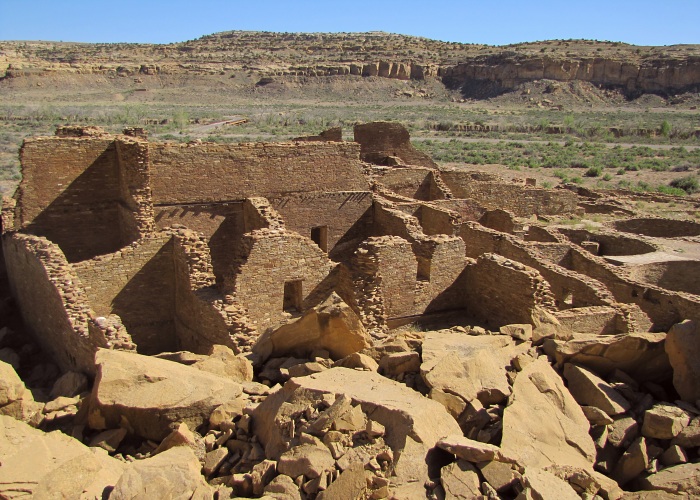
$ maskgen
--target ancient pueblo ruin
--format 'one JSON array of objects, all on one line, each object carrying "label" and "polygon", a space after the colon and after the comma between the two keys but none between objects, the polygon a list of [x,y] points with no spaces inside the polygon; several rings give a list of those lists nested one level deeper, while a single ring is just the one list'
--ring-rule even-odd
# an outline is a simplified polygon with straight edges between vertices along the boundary
[{"label": "ancient pueblo ruin", "polygon": [[[2,213],[4,273],[27,330],[49,357],[24,381],[17,374],[19,354],[5,347],[0,365],[0,498],[211,498],[258,497],[284,499],[417,498],[671,498],[700,495],[700,329],[700,223],[636,216],[632,203],[604,193],[575,187],[547,189],[474,171],[443,170],[411,145],[407,130],[393,122],[357,124],[353,142],[343,141],[339,129],[287,143],[151,143],[139,128],[112,136],[95,127],[60,127],[54,137],[27,138],[21,150],[22,181],[13,199],[5,199]],[[548,225],[553,218],[586,213],[616,214],[616,220],[594,230]],[[4,328],[5,342],[20,334]]]}]

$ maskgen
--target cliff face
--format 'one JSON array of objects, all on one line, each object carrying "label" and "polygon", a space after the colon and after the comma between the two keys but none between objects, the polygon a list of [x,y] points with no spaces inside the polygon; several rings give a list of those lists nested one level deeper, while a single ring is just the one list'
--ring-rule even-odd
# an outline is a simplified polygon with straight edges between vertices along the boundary
[{"label": "cliff face", "polygon": [[496,83],[505,90],[514,88],[518,84],[533,80],[548,79],[562,81],[582,80],[599,85],[621,87],[629,91],[652,92],[672,92],[700,86],[700,58],[694,57],[683,59],[652,59],[636,62],[600,58],[567,60],[542,57],[515,59],[501,57],[478,58],[450,67],[441,69],[440,74],[448,84],[454,85],[471,81],[488,81]]},{"label": "cliff face", "polygon": [[524,82],[543,79],[563,81],[581,80],[598,85],[622,88],[631,93],[656,92],[674,93],[700,87],[700,46],[639,47],[618,43],[578,40],[536,42],[500,47],[442,42],[428,39],[383,33],[330,34],[298,34],[239,32],[227,32],[177,44],[159,45],[135,44],[87,44],[40,42],[0,42],[0,78],[40,77],[56,73],[95,74],[113,76],[152,75],[220,75],[242,71],[262,78],[279,77],[321,77],[336,76],[375,77],[405,80],[421,80],[438,76],[452,88],[484,82],[497,91],[507,91]]}]

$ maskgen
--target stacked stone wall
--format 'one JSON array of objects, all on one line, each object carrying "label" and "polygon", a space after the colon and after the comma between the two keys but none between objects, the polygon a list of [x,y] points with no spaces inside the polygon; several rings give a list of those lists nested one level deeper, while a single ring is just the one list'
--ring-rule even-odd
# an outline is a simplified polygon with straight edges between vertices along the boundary
[{"label": "stacked stone wall", "polygon": [[120,230],[123,216],[119,208],[122,195],[116,146],[111,138],[67,138],[52,137],[25,140],[20,153],[23,179],[18,190],[15,227],[24,232],[44,236],[60,246],[69,261],[73,262],[112,252],[121,247],[125,242]]},{"label": "stacked stone wall", "polygon": [[430,169],[413,167],[398,168],[386,169],[379,174],[376,180],[384,186],[395,193],[400,195],[419,200],[428,201],[432,200],[436,188],[433,187],[433,177]]},{"label": "stacked stone wall", "polygon": [[469,198],[474,200],[480,205],[490,210],[501,209],[508,211],[519,217],[528,217],[534,214],[541,215],[557,215],[574,213],[577,207],[577,196],[572,192],[565,190],[551,190],[527,187],[521,185],[508,183],[501,181],[477,181],[469,172],[449,171],[442,171],[440,175],[456,198]]},{"label": "stacked stone wall", "polygon": [[75,264],[74,268],[82,283],[92,305],[100,316],[118,315],[137,346],[138,351],[143,354],[156,354],[161,352],[178,350],[178,343],[173,319],[175,311],[175,275],[174,270],[172,237],[167,234],[158,234],[125,247],[119,251]]},{"label": "stacked stone wall", "polygon": [[63,371],[81,371],[94,375],[94,354],[98,348],[112,347],[109,340],[98,329],[90,327],[92,312],[88,304],[88,298],[82,288],[80,280],[58,246],[41,237],[19,234],[6,234],[3,238],[3,247],[12,294],[20,307],[24,322],[45,351],[51,353]]},{"label": "stacked stone wall", "polygon": [[359,145],[352,143],[320,142],[296,143],[263,143],[234,145],[200,144],[149,144],[153,200],[154,205],[165,205],[221,202],[244,199],[251,196],[280,197],[288,194],[312,191],[366,191],[368,187],[359,159]]}]

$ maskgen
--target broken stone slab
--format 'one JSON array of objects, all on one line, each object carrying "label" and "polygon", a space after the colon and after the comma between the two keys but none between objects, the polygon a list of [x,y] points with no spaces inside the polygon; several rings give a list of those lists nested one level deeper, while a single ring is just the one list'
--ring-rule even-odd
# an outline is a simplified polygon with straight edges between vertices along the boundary
[{"label": "broken stone slab", "polygon": [[609,429],[608,440],[609,443],[616,447],[626,447],[639,436],[639,426],[635,419],[626,416],[621,418],[616,419]]},{"label": "broken stone slab", "polygon": [[126,436],[127,432],[126,429],[121,428],[117,429],[112,429],[101,432],[92,438],[89,447],[99,447],[111,453],[115,452],[118,447]]},{"label": "broken stone slab", "polygon": [[487,462],[481,462],[476,465],[486,480],[497,492],[501,493],[511,488],[516,481],[520,478],[520,474],[514,470],[511,464],[495,461],[491,461]]},{"label": "broken stone slab", "polygon": [[353,353],[337,361],[333,365],[333,367],[340,367],[360,369],[370,371],[378,371],[379,366],[377,362],[369,356],[358,352],[359,353]]},{"label": "broken stone slab", "polygon": [[264,498],[273,498],[277,500],[301,500],[301,495],[299,491],[299,488],[289,476],[281,474],[270,481],[264,489]]},{"label": "broken stone slab", "polygon": [[86,498],[102,498],[104,492],[116,484],[123,472],[125,464],[107,455],[106,451],[87,447],[77,440],[59,431],[45,433],[8,416],[0,416],[0,494],[1,498],[14,498],[19,491],[34,498],[75,498],[78,491]]},{"label": "broken stone slab", "polygon": [[303,444],[293,447],[280,455],[277,466],[278,471],[293,478],[303,475],[308,479],[313,479],[318,477],[327,471],[333,470],[335,464],[335,460],[326,446],[322,445]]},{"label": "broken stone slab", "polygon": [[72,372],[67,372],[57,379],[52,388],[50,394],[50,398],[54,399],[60,396],[69,397],[73,397],[85,392],[88,388],[88,380],[85,374],[71,371]]},{"label": "broken stone slab", "polygon": [[384,426],[385,430],[384,440],[394,453],[397,484],[412,481],[423,482],[428,479],[427,464],[428,454],[438,440],[448,434],[462,434],[456,422],[439,403],[430,400],[402,384],[390,380],[374,372],[356,370],[344,368],[332,368],[321,373],[289,380],[280,390],[272,394],[253,411],[253,429],[264,447],[268,458],[276,459],[290,447],[293,440],[293,416],[304,411],[315,402],[323,400],[326,395],[336,395],[336,400],[343,395],[351,400],[353,406],[359,404],[368,418]]},{"label": "broken stone slab", "polygon": [[181,446],[170,449],[153,457],[133,462],[129,464],[109,496],[110,500],[130,500],[140,498],[150,498],[199,499],[212,498],[213,490],[205,481],[200,472],[201,465],[190,448]]},{"label": "broken stone slab", "polygon": [[598,408],[611,416],[622,414],[628,411],[631,407],[630,403],[618,392],[605,381],[587,369],[568,363],[564,367],[564,376],[568,383],[568,388],[570,393],[579,404],[591,406]]},{"label": "broken stone slab", "polygon": [[340,359],[371,346],[372,340],[356,313],[334,292],[323,303],[307,311],[297,320],[260,336],[253,348],[253,353],[263,361],[271,357],[285,356],[292,355],[305,357],[316,349],[324,349],[328,351],[333,359]]},{"label": "broken stone slab", "polygon": [[506,456],[516,459],[519,464],[525,467],[543,468],[553,464],[577,466],[583,468],[591,468],[595,460],[596,452],[595,446],[588,433],[589,423],[582,410],[564,385],[562,380],[544,358],[539,358],[516,376],[509,405],[504,409],[501,452]]},{"label": "broken stone slab", "polygon": [[480,482],[479,476],[476,468],[469,462],[465,460],[459,460],[441,468],[440,480],[444,490],[446,499],[460,499],[477,498],[481,495]]},{"label": "broken stone slab", "polygon": [[219,376],[187,366],[164,360],[123,351],[100,349],[96,355],[97,375],[90,400],[88,420],[89,426],[94,429],[126,428],[131,432],[148,439],[160,441],[181,423],[185,423],[193,429],[206,422],[214,409],[226,402],[234,400],[242,393],[240,384]]},{"label": "broken stone slab", "polygon": [[651,457],[649,456],[647,443],[645,437],[639,437],[627,449],[618,462],[611,476],[620,486],[624,486],[638,476],[648,467]]},{"label": "broken stone slab", "polygon": [[22,397],[26,390],[24,383],[17,374],[14,368],[10,364],[0,361],[0,406],[3,406],[18,400]]},{"label": "broken stone slab", "polygon": [[526,468],[521,481],[524,488],[523,494],[524,498],[543,499],[574,500],[580,500],[579,496],[573,488],[565,481],[554,474],[542,469],[533,467],[531,468]]},{"label": "broken stone slab", "polygon": [[16,419],[26,423],[34,427],[39,427],[44,417],[43,411],[45,407],[45,404],[34,400],[31,392],[27,389],[20,398],[6,405],[0,407],[0,415],[5,415]]},{"label": "broken stone slab", "polygon": [[528,324],[511,324],[500,327],[500,333],[503,335],[507,335],[512,337],[513,339],[523,341],[528,341],[532,340],[532,325]]},{"label": "broken stone slab", "polygon": [[552,339],[545,340],[543,347],[547,355],[556,360],[557,367],[561,367],[568,362],[588,369],[605,378],[616,369],[622,370],[640,381],[650,381],[664,380],[671,375],[671,366],[664,348],[666,333],[631,333],[621,335],[605,335],[577,334],[571,339],[567,341]]},{"label": "broken stone slab", "polygon": [[689,497],[700,496],[700,463],[694,463],[690,464],[682,464],[667,468],[661,471],[639,480],[639,486],[646,490],[663,491],[665,492]]},{"label": "broken stone slab", "polygon": [[422,348],[421,376],[429,388],[457,395],[467,402],[477,398],[484,404],[495,404],[504,401],[512,392],[506,373],[506,368],[510,366],[513,359],[527,350],[527,345],[516,346],[511,338],[504,336],[468,336],[448,331],[426,332]]},{"label": "broken stone slab", "polygon": [[690,448],[700,446],[700,417],[694,417],[686,427],[672,440],[672,444],[676,444],[685,448]]},{"label": "broken stone slab", "polygon": [[317,500],[346,500],[365,498],[365,493],[367,489],[367,483],[364,468],[361,464],[353,464],[351,467],[343,471],[334,482],[329,485],[326,490],[319,493]]},{"label": "broken stone slab", "polygon": [[498,446],[469,439],[460,434],[448,436],[439,440],[436,444],[438,447],[464,460],[475,463],[496,460],[506,462],[510,461],[502,453]]},{"label": "broken stone slab", "polygon": [[613,423],[614,421],[609,415],[602,410],[594,406],[588,406],[582,405],[581,408],[584,414],[591,424],[595,426],[603,426],[608,425]]},{"label": "broken stone slab", "polygon": [[434,388],[430,390],[429,398],[442,404],[449,413],[457,420],[464,411],[466,409],[467,403],[461,398],[452,394],[447,393],[439,389]]},{"label": "broken stone slab", "polygon": [[195,435],[188,427],[186,423],[182,423],[163,440],[152,454],[155,455],[177,446],[188,446],[195,454],[200,462],[204,461],[205,451],[205,446],[203,440],[199,435]]},{"label": "broken stone slab", "polygon": [[655,405],[644,413],[644,418],[641,432],[643,436],[651,438],[664,439],[671,439],[677,436],[690,423],[690,416],[686,412],[674,405],[660,403]]},{"label": "broken stone slab", "polygon": [[700,357],[700,329],[695,321],[686,320],[682,322],[672,326],[667,335],[665,346],[673,372],[673,384],[682,400],[693,403],[700,399],[700,365],[697,361]]},{"label": "broken stone slab", "polygon": [[248,382],[253,380],[253,365],[245,356],[239,355],[235,355],[229,347],[222,345],[214,345],[209,355],[203,359],[197,361],[191,365],[192,367],[227,378],[236,382]]},{"label": "broken stone slab", "polygon": [[664,451],[660,458],[661,463],[666,466],[671,466],[686,463],[688,462],[688,455],[686,451],[681,447],[677,445],[671,445],[668,449]]},{"label": "broken stone slab", "polygon": [[392,353],[384,356],[380,359],[379,366],[379,372],[385,376],[390,377],[394,377],[407,372],[418,372],[421,366],[420,355],[414,351],[408,351],[410,352]]}]

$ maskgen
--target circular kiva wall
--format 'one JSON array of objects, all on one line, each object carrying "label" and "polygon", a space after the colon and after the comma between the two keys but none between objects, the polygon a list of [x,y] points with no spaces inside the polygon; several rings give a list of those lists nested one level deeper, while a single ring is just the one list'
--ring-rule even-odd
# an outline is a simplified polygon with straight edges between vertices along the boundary
[{"label": "circular kiva wall", "polygon": [[692,221],[678,220],[655,218],[637,218],[617,221],[613,223],[613,227],[618,230],[623,232],[639,234],[654,237],[666,237],[670,238],[674,237],[691,236],[695,236],[700,235],[700,224]]},{"label": "circular kiva wall", "polygon": [[647,264],[636,266],[630,269],[630,277],[641,282],[659,286],[666,289],[674,291],[685,292],[700,295],[700,261],[668,261]]}]

